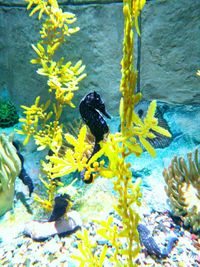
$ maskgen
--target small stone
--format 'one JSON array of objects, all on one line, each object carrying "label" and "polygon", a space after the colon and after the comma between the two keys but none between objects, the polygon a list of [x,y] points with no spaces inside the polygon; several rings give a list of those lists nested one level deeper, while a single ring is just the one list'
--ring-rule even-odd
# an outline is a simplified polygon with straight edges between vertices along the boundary
[{"label": "small stone", "polygon": [[185,251],[183,249],[179,247],[178,249],[178,253],[181,254]]},{"label": "small stone", "polygon": [[28,258],[27,258],[24,263],[24,266],[26,267],[30,267],[31,265],[31,260]]},{"label": "small stone", "polygon": [[73,242],[72,245],[72,247],[77,248],[78,248],[78,242]]},{"label": "small stone", "polygon": [[97,240],[97,243],[100,245],[104,246],[105,245],[109,245],[109,242],[106,240]]},{"label": "small stone", "polygon": [[56,221],[50,222],[47,221],[43,222],[37,221],[33,221],[27,224],[26,225],[24,229],[24,234],[31,237],[34,240],[39,241],[43,241],[49,238],[50,237],[57,235],[61,236],[66,235],[68,235],[77,230],[82,226],[82,223],[80,217],[78,213],[74,211],[72,211],[68,213],[68,218],[66,219],[63,217]]},{"label": "small stone", "polygon": [[58,250],[58,245],[54,240],[53,238],[52,240],[46,243],[43,249],[45,249],[42,251],[46,254],[53,254],[57,252]]},{"label": "small stone", "polygon": [[197,256],[196,259],[197,262],[200,263],[200,256]]}]

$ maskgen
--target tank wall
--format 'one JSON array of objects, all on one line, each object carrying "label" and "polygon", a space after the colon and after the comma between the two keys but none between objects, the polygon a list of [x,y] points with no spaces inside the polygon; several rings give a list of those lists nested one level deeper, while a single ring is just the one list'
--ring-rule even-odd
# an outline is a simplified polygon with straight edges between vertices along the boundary
[{"label": "tank wall", "polygon": [[[200,79],[196,74],[197,69],[200,68],[200,32],[199,28],[200,6],[200,0],[189,1],[185,0],[164,1],[149,1],[142,15],[142,36],[141,59],[141,89],[145,99],[157,99],[171,103],[200,103]],[[81,58],[86,66],[87,78],[80,83],[80,89],[75,98],[75,104],[77,105],[81,97],[90,91],[94,90],[101,92],[110,112],[115,116],[118,112],[118,103],[120,95],[118,91],[121,76],[120,69],[120,63],[122,55],[123,24],[122,3],[109,0],[96,1],[88,0],[72,0],[66,1],[60,1],[63,10],[74,12],[78,19],[76,24],[82,28],[79,32],[69,38],[67,44],[63,47],[61,53],[74,63]],[[31,105],[34,101],[35,97],[39,95],[46,100],[47,93],[46,78],[36,74],[37,67],[29,62],[35,55],[31,47],[31,43],[36,44],[39,38],[40,23],[35,16],[30,19],[23,0],[0,0],[0,90],[8,90],[11,97],[16,105]]]},{"label": "tank wall", "polygon": [[173,103],[189,104],[200,103],[200,77],[196,75],[197,70],[200,69],[200,24],[199,20],[200,16],[200,0],[195,0],[191,1],[185,0],[172,0],[174,1],[166,0],[162,1],[153,1],[148,4],[143,13],[142,28],[143,26],[142,41],[141,79],[142,83],[141,86],[145,98],[150,99],[154,98]]}]

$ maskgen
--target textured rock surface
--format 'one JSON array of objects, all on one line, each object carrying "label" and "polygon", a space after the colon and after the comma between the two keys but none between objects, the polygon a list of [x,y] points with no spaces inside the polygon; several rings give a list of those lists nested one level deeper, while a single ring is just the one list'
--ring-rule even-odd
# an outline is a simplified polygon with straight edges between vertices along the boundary
[{"label": "textured rock surface", "polygon": [[[81,28],[80,32],[70,38],[66,46],[62,49],[61,53],[69,60],[75,62],[81,58],[86,66],[87,78],[80,84],[81,90],[74,103],[78,104],[83,95],[92,90],[97,90],[101,93],[106,102],[112,100],[108,109],[111,114],[118,110],[120,71],[121,48],[123,29],[122,15],[121,8],[121,4],[111,4],[107,5],[95,5],[73,6],[67,6],[67,10],[75,13],[78,18],[78,24]],[[32,104],[36,96],[40,95],[45,98],[47,88],[45,84],[46,79],[36,74],[37,67],[30,64],[29,60],[35,56],[30,45],[32,43],[36,43],[39,38],[38,32],[40,27],[39,23],[35,17],[29,18],[25,8],[13,8],[3,7],[1,10],[0,23],[1,27],[0,48],[2,51],[0,59],[1,72],[2,74],[0,81],[0,88],[7,87],[16,104],[23,104],[28,105]]]},{"label": "textured rock surface", "polygon": [[200,30],[199,26],[200,8],[200,1],[198,0],[189,1],[185,0],[179,1],[180,0],[166,1],[152,1],[147,5],[143,14],[143,18],[142,25],[143,29],[142,38],[142,57],[141,66],[142,66],[141,75],[142,87],[145,98],[150,99],[154,98],[173,103],[183,103],[187,104],[192,103],[200,103],[200,78],[196,75],[196,71],[200,68]]},{"label": "textured rock surface", "polygon": [[[196,0],[191,1],[183,0],[165,1],[158,1],[148,2],[143,13],[142,27],[143,25],[142,49],[141,87],[145,98],[150,99],[154,98],[173,103],[200,103],[200,78],[196,76],[196,70],[200,68],[199,60],[200,50],[200,33],[199,29],[200,1]],[[77,106],[82,96],[92,90],[96,90],[102,94],[108,110],[111,114],[116,115],[118,111],[120,71],[120,64],[122,53],[123,23],[122,3],[113,3],[109,0],[100,0],[98,4],[88,4],[96,2],[91,0],[61,0],[62,3],[71,3],[76,5],[63,5],[62,9],[74,12],[78,18],[77,25],[81,26],[81,31],[70,38],[67,44],[61,51],[66,58],[75,62],[81,58],[86,66],[87,78],[79,84],[81,89],[76,96],[75,102]],[[47,90],[46,79],[36,74],[37,67],[30,64],[29,60],[35,56],[29,44],[38,42],[40,25],[35,17],[29,18],[22,0],[0,0],[0,83],[0,91],[7,87],[13,100],[18,105],[31,105],[38,94],[45,98]],[[81,2],[88,5],[78,5]]]}]

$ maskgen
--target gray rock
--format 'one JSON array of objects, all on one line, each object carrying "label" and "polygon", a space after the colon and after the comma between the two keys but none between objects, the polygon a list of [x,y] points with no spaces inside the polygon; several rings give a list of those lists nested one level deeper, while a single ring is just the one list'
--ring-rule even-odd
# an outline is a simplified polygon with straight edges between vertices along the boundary
[{"label": "gray rock", "polygon": [[179,1],[180,0],[169,1],[165,0],[163,1],[150,1],[145,7],[142,17],[142,49],[141,53],[142,57],[141,64],[141,87],[145,99],[153,99],[153,98],[172,103],[190,104],[195,103],[200,103],[200,78],[195,74],[200,67],[199,61],[200,49],[200,34],[199,27],[200,7],[200,0],[189,1],[185,0]]},{"label": "gray rock", "polygon": [[[142,93],[145,99],[158,99],[172,103],[200,103],[200,96],[199,92],[200,78],[195,74],[199,67],[200,41],[199,21],[200,13],[200,1],[176,0],[172,1],[160,0],[158,1],[151,1],[146,4],[142,17],[141,82]],[[87,78],[80,83],[80,89],[77,93],[74,102],[77,106],[81,98],[90,91],[95,90],[100,92],[106,103],[108,111],[113,115],[118,114],[118,107],[120,94],[118,90],[121,78],[120,65],[122,54],[123,24],[122,3],[109,3],[113,0],[61,0],[63,11],[75,12],[78,19],[76,25],[80,26],[81,30],[70,38],[65,46],[61,49],[60,54],[75,63],[81,58],[86,66]],[[39,32],[41,24],[36,16],[29,18],[23,0],[0,0],[0,48],[1,52],[0,59],[0,91],[8,87],[9,94],[16,105],[31,105],[39,94],[44,102],[48,96],[47,91],[46,78],[36,74],[37,66],[29,64],[30,59],[35,57],[31,44],[36,44],[39,39]],[[74,114],[66,109],[67,119]],[[65,5],[69,2],[73,5]]]},{"label": "gray rock", "polygon": [[67,221],[66,218],[62,217],[58,220],[53,222],[43,221],[32,221],[26,224],[24,230],[24,235],[31,237],[34,240],[39,241],[43,241],[50,237],[57,235],[62,236],[68,235],[74,232],[80,228],[82,224],[80,217],[78,213],[74,211],[72,211],[68,213],[68,217]]}]

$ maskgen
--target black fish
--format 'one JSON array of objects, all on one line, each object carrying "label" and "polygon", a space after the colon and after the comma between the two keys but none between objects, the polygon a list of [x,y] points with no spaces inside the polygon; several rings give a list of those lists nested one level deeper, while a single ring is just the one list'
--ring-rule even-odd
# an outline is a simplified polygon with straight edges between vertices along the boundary
[{"label": "black fish", "polygon": [[17,151],[17,154],[21,161],[21,165],[22,165],[20,173],[18,177],[21,179],[24,184],[28,186],[29,191],[29,195],[30,197],[34,189],[34,186],[31,178],[26,171],[24,167],[24,158],[20,152],[19,149],[18,143],[14,141],[12,142],[15,147]]},{"label": "black fish", "polygon": [[[105,134],[109,132],[109,130],[108,126],[106,122],[101,114],[110,119],[111,118],[109,114],[107,112],[105,108],[105,105],[101,98],[99,94],[94,91],[86,95],[81,101],[79,105],[79,110],[82,118],[85,123],[89,128],[91,132],[95,138],[95,143],[92,154],[88,160],[96,153],[100,150],[100,147],[99,142],[103,140]],[[91,175],[91,179],[87,180],[86,182],[86,180],[83,182],[90,183],[92,182],[92,177]],[[84,173],[82,173],[82,176],[84,176]]]},{"label": "black fish", "polygon": [[66,210],[68,206],[68,204],[70,200],[70,196],[68,194],[64,194],[62,195],[57,195],[54,200],[54,205],[52,213],[48,221],[50,222],[58,220],[59,218],[63,216],[66,212]]}]

